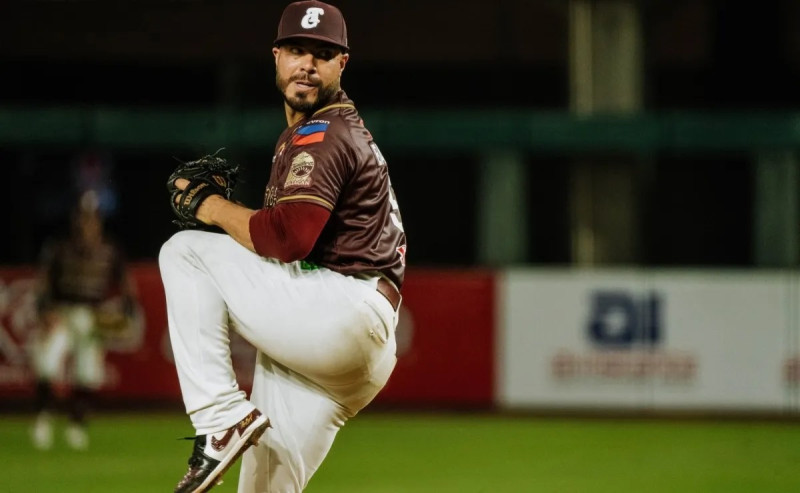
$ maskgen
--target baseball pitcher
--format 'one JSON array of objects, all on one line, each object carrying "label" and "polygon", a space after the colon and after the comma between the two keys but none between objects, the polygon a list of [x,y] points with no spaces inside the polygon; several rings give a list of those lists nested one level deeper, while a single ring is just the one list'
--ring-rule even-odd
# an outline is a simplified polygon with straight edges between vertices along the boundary
[{"label": "baseball pitcher", "polygon": [[[277,87],[283,96],[287,127],[278,138],[262,206],[256,211],[229,200],[237,168],[226,165],[218,154],[180,165],[168,180],[169,198],[181,229],[162,246],[159,262],[166,295],[170,336],[185,407],[196,433],[188,469],[175,492],[205,492],[218,483],[226,470],[244,453],[239,482],[239,493],[301,492],[323,461],[341,427],[369,403],[385,385],[395,366],[395,333],[405,268],[406,240],[398,204],[390,183],[388,164],[339,82],[350,56],[345,21],[337,7],[317,1],[302,1],[289,4],[282,13],[273,49]],[[237,384],[230,357],[229,330],[234,328],[258,350],[252,394],[249,399]]]}]

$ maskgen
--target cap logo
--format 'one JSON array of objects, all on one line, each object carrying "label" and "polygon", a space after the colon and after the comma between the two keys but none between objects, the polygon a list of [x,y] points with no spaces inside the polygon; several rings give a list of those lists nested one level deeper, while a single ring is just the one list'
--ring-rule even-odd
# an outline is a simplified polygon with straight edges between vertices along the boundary
[{"label": "cap logo", "polygon": [[305,16],[301,19],[301,26],[306,29],[314,28],[318,26],[320,22],[319,16],[324,15],[324,9],[316,7],[312,7],[307,9]]}]

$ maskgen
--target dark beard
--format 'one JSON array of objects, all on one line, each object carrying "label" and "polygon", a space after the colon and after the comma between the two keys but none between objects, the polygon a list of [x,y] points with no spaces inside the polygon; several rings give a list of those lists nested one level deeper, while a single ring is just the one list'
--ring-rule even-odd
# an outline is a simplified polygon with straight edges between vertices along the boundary
[{"label": "dark beard", "polygon": [[290,98],[286,96],[286,88],[292,80],[283,80],[276,73],[276,85],[283,96],[284,100],[289,107],[298,112],[309,115],[328,104],[335,96],[339,90],[339,85],[335,82],[325,86],[318,86],[318,96],[316,100],[308,100],[305,96]]}]

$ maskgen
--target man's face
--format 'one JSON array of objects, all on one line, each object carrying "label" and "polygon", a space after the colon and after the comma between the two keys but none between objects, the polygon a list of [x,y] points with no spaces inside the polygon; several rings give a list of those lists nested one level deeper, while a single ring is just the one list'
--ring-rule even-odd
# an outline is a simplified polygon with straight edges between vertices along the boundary
[{"label": "man's face", "polygon": [[340,76],[350,56],[339,48],[329,43],[307,39],[288,40],[279,47],[273,47],[276,65],[276,84],[289,107],[298,112],[308,114],[312,113],[329,102],[340,89]]}]

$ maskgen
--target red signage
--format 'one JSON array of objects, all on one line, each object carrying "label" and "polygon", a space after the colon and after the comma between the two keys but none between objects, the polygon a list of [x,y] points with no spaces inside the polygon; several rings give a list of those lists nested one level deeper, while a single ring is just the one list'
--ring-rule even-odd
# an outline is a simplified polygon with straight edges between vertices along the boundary
[{"label": "red signage", "polygon": [[495,276],[492,272],[470,271],[421,271],[408,271],[404,282],[402,309],[397,333],[398,347],[398,362],[389,382],[377,398],[376,402],[404,405],[460,405],[487,406],[493,404],[495,356],[494,334],[495,316]]},{"label": "red signage", "polygon": [[[408,271],[403,290],[402,312],[398,329],[398,364],[387,386],[375,402],[397,405],[489,405],[493,402],[494,372],[494,275],[487,272],[437,271]],[[140,331],[110,345],[107,361],[107,381],[102,391],[102,397],[145,403],[171,401],[180,402],[180,391],[170,348],[163,288],[157,265],[153,263],[134,264],[131,270],[137,285],[141,318]],[[33,395],[34,379],[26,350],[27,343],[36,329],[34,286],[35,271],[31,268],[0,268],[0,397],[7,402],[12,398],[28,399]],[[250,390],[255,351],[243,339],[232,333],[233,360],[242,388]]]}]

